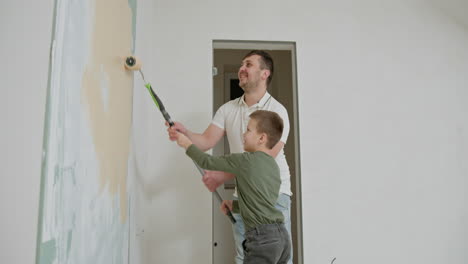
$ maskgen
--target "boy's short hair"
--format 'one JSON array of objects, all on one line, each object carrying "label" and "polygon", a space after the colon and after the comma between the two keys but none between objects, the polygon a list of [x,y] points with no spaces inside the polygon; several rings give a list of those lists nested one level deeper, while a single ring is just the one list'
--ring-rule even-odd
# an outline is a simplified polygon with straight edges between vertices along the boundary
[{"label": "boy's short hair", "polygon": [[266,133],[268,140],[266,146],[267,148],[271,149],[277,144],[280,139],[282,135],[284,126],[282,118],[276,113],[271,111],[263,110],[258,110],[250,114],[250,119],[251,118],[257,121],[257,126],[256,128],[259,133]]}]

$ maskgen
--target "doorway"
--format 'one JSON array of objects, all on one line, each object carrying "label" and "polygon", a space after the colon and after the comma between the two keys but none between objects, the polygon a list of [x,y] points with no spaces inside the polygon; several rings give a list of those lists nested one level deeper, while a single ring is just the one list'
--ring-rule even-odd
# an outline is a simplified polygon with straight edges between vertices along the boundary
[{"label": "doorway", "polygon": [[[294,253],[294,264],[303,264],[302,239],[302,223],[300,171],[299,127],[298,120],[295,43],[291,42],[236,41],[226,40],[213,40],[213,114],[223,104],[242,95],[243,91],[238,85],[238,79],[237,74],[240,63],[245,54],[254,49],[266,50],[273,58],[275,65],[275,71],[268,92],[280,102],[287,110],[289,115],[290,131],[284,150],[291,174],[291,190],[293,194],[291,198],[291,220],[292,238]],[[213,203],[213,264],[219,264],[234,263],[235,249],[231,225],[227,218],[219,211],[219,202],[214,198]],[[235,184],[233,180],[219,187],[218,191],[224,199],[232,199]],[[230,152],[226,136],[213,150],[213,155],[222,155]]]}]

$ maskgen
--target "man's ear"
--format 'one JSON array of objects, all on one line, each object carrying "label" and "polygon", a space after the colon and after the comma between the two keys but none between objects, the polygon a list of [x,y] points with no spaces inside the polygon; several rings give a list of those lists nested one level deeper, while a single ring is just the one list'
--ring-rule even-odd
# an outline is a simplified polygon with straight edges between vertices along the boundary
[{"label": "man's ear", "polygon": [[262,78],[263,80],[267,80],[271,73],[270,70],[266,69],[264,69],[262,73]]}]

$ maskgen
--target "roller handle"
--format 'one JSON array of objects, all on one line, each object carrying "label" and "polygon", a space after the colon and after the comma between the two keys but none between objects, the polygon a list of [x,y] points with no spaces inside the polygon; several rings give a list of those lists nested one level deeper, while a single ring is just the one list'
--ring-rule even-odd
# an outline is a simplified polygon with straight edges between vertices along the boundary
[{"label": "roller handle", "polygon": [[[165,109],[164,105],[160,99],[155,93],[152,88],[150,83],[148,83],[144,86],[146,86],[152,97],[154,102],[161,112],[164,118],[169,124],[172,127],[174,124],[170,116]],[[227,211],[227,215],[232,223],[233,224],[237,223],[236,222],[235,218],[233,217],[232,213],[229,208],[226,207]],[[214,194],[218,200],[221,204],[223,200],[219,193],[215,189]],[[203,169],[199,167],[197,163],[194,162],[194,163],[202,176],[204,175],[204,173]]]},{"label": "roller handle", "polygon": [[233,213],[229,210],[230,209],[226,207],[227,211],[227,214],[230,219],[231,223],[234,224],[236,223],[236,221],[232,214]]},{"label": "roller handle", "polygon": [[[233,217],[232,213],[228,207],[226,205],[227,214],[232,224],[235,224],[236,222],[235,218]],[[221,205],[223,201],[223,200],[221,196],[220,195],[216,189],[213,193],[219,202]],[[202,176],[203,176],[205,172],[204,171],[198,164],[194,162],[195,165]]]},{"label": "roller handle", "polygon": [[161,112],[164,118],[169,124],[171,126],[175,125],[170,116],[165,109],[165,108],[162,102],[158,96],[155,93],[152,88],[150,83],[147,83],[145,86],[148,90],[149,91],[154,102]]}]

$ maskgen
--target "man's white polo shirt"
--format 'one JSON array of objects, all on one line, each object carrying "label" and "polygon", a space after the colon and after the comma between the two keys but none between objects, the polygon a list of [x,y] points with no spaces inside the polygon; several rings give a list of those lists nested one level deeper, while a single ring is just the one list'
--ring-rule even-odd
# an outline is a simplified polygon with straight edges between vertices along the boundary
[{"label": "man's white polo shirt", "polygon": [[[244,153],[243,138],[243,134],[246,130],[249,119],[249,115],[256,110],[266,110],[276,112],[283,119],[284,127],[282,136],[280,140],[285,144],[290,130],[288,114],[284,106],[280,103],[267,92],[266,92],[259,102],[249,107],[247,105],[244,100],[244,95],[228,102],[221,106],[216,113],[212,121],[213,124],[226,131],[227,136],[231,153]],[[280,169],[281,183],[280,192],[291,196],[292,194],[291,190],[290,173],[288,165],[284,154],[284,150],[282,149],[275,159]]]}]

